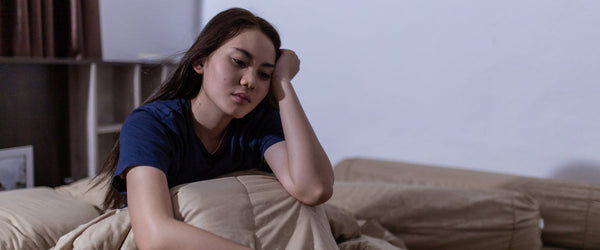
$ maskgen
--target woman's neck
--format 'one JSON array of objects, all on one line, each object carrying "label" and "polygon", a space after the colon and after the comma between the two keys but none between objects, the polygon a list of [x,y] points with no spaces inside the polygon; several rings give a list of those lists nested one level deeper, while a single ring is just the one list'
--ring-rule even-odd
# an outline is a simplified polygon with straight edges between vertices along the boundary
[{"label": "woman's neck", "polygon": [[197,136],[203,143],[209,152],[212,152],[218,145],[225,133],[226,129],[232,118],[223,113],[216,105],[200,93],[190,101],[191,103],[191,111],[194,118],[194,130]]}]

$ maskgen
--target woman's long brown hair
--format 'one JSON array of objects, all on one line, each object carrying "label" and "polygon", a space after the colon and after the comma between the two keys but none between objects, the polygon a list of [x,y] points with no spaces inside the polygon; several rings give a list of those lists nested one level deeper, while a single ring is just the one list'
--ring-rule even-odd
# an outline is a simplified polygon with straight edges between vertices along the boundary
[{"label": "woman's long brown hair", "polygon": [[[279,34],[273,26],[265,20],[244,9],[238,8],[232,8],[219,13],[208,22],[194,43],[182,58],[175,71],[170,75],[169,79],[160,86],[152,95],[145,100],[143,104],[147,104],[159,100],[166,100],[179,98],[190,99],[196,96],[200,90],[202,82],[202,76],[194,71],[193,64],[204,62],[206,58],[228,40],[234,37],[245,29],[254,28],[258,29],[272,40],[278,59],[280,52],[279,50],[281,45]],[[109,184],[116,170],[120,152],[119,147],[120,140],[118,138],[104,162],[101,170],[92,180],[92,187],[99,185],[106,185],[106,193],[103,205],[104,209],[117,208],[122,207],[125,202],[125,195],[120,193]],[[267,97],[260,105],[264,105],[268,101]]]}]

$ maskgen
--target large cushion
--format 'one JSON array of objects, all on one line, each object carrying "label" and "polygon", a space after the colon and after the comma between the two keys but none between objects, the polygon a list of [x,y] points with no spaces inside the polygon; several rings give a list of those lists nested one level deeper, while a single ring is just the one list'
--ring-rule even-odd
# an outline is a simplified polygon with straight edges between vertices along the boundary
[{"label": "large cushion", "polygon": [[[289,195],[273,176],[253,175],[247,176],[228,177],[180,185],[171,189],[175,218],[241,244],[256,249],[336,249],[337,245],[332,235],[323,206],[310,207],[301,203]],[[103,216],[90,223],[83,225],[60,239],[54,249],[135,249],[134,236],[131,232],[131,228],[127,209],[109,211]]]},{"label": "large cushion", "polygon": [[342,182],[338,181],[334,186],[334,195],[328,203],[350,211],[357,219],[376,220],[405,242],[408,249],[481,249],[492,250],[521,249],[525,250],[540,249],[540,219],[538,205],[533,198],[518,192],[495,190],[479,190],[406,185],[386,183]]},{"label": "large cushion", "polygon": [[32,249],[50,249],[62,235],[72,230],[78,226],[91,220],[100,214],[98,210],[92,205],[70,196],[59,193],[51,188],[44,187],[26,189],[0,192],[0,249],[17,249],[21,250]]}]

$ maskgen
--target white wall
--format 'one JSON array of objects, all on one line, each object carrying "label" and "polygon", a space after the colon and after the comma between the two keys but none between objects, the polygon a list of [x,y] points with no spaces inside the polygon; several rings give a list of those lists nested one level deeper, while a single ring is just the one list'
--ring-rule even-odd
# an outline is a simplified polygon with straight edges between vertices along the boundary
[{"label": "white wall", "polygon": [[362,156],[450,166],[532,176],[580,179],[600,182],[600,31],[600,1],[537,0],[482,1],[474,0],[452,1],[324,1],[278,0],[252,1],[212,0],[202,2],[202,24],[220,11],[233,6],[245,7],[272,22],[281,31],[284,47],[295,49],[302,60],[301,71],[294,82],[305,109],[324,147],[334,164],[347,157]]},{"label": "white wall", "polygon": [[589,0],[429,1],[313,1],[290,0],[285,1],[181,0],[100,0],[104,59],[109,60],[139,60],[139,53],[155,53],[158,58],[169,57],[186,48],[193,42],[203,24],[220,11],[235,6],[245,7],[272,22],[281,31],[284,47],[295,49],[302,59],[302,70],[293,82],[317,134],[334,164],[348,157],[361,156],[458,167],[532,176],[577,179],[600,182],[600,31],[600,1]]},{"label": "white wall", "polygon": [[197,0],[179,0],[175,1],[163,0],[99,0],[100,12],[100,21],[102,41],[103,59],[107,61],[133,61],[178,58],[178,53],[187,49],[192,43],[201,29],[200,22],[201,2]]}]

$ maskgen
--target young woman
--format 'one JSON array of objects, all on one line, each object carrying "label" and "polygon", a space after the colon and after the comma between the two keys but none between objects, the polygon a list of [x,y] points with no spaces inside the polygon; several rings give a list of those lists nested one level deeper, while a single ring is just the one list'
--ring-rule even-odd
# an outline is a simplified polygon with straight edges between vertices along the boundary
[{"label": "young woman", "polygon": [[209,22],[183,58],[171,78],[140,107],[133,111],[123,125],[119,139],[105,163],[99,179],[113,178],[103,205],[109,208],[128,206],[136,243],[139,248],[182,249],[204,247],[208,249],[245,249],[244,247],[203,230],[174,219],[169,188],[185,183],[209,179],[234,171],[255,168],[273,172],[288,193],[306,205],[318,205],[328,200],[332,193],[333,178],[332,167],[307,118],[290,82],[299,70],[299,59],[292,50],[280,49],[279,33],[266,21],[243,9],[235,8],[220,13]]}]

